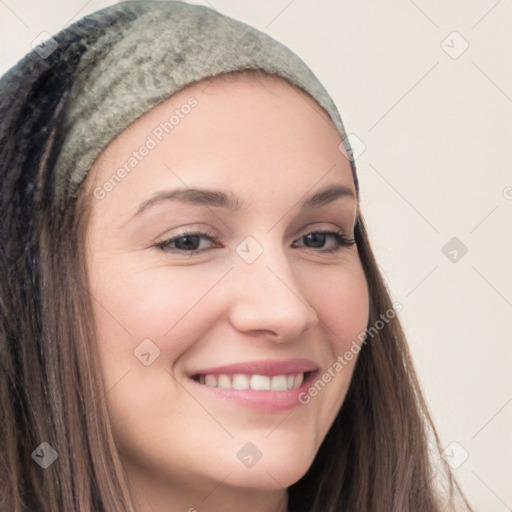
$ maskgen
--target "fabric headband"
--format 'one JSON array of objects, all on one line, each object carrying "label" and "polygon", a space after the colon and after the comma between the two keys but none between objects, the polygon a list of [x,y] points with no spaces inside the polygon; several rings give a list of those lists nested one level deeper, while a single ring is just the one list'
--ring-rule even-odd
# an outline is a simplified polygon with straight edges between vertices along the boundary
[{"label": "fabric headband", "polygon": [[105,31],[92,37],[76,69],[71,90],[64,132],[66,137],[56,163],[57,185],[57,198],[76,197],[79,187],[97,157],[112,140],[140,116],[189,84],[227,72],[248,69],[259,69],[271,74],[278,75],[307,92],[325,109],[339,131],[349,158],[357,194],[359,189],[352,151],[339,113],[331,97],[307,65],[292,51],[269,36],[246,24],[220,14],[204,6],[187,4],[180,1],[136,1],[120,3],[97,12],[90,17],[113,16],[120,19]]}]

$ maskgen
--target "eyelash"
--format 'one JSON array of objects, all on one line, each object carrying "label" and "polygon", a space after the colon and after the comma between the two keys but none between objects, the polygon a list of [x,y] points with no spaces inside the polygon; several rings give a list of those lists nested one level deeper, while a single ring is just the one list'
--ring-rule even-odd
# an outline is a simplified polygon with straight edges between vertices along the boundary
[{"label": "eyelash", "polygon": [[[154,246],[165,252],[180,253],[190,255],[195,255],[209,249],[198,249],[191,251],[186,251],[182,249],[170,248],[170,245],[180,239],[190,236],[197,236],[205,238],[214,243],[218,242],[216,237],[204,232],[196,231],[190,231],[188,232],[184,232],[177,236],[157,242]],[[320,249],[316,252],[327,253],[335,253],[339,251],[344,247],[349,247],[355,245],[356,243],[354,239],[347,236],[340,231],[316,230],[303,235],[298,239],[300,240],[310,235],[317,234],[323,234],[332,236],[335,240],[337,245],[332,249]]]}]

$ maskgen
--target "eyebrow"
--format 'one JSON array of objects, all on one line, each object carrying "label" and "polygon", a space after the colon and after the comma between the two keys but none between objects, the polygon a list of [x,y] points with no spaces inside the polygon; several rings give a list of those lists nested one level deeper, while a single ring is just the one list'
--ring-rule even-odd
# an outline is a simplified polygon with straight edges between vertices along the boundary
[{"label": "eyebrow", "polygon": [[[195,188],[180,189],[176,189],[160,191],[141,204],[134,215],[135,218],[141,214],[151,206],[162,201],[175,200],[186,203],[203,206],[224,208],[234,212],[239,211],[246,207],[244,202],[234,194],[232,192],[215,189]],[[323,188],[304,199],[299,206],[301,210],[311,209],[320,207],[340,198],[348,197],[357,200],[352,189],[343,185],[331,185]]]}]

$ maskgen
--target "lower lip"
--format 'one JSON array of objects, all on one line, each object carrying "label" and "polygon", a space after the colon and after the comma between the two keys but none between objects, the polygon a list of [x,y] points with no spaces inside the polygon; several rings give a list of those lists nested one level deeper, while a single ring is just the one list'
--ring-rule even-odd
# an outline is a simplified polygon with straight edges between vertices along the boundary
[{"label": "lower lip", "polygon": [[229,389],[208,386],[191,379],[191,382],[205,392],[218,399],[229,401],[251,409],[269,412],[279,412],[289,410],[299,406],[303,406],[299,399],[299,395],[307,391],[316,372],[311,372],[304,380],[301,386],[295,389],[277,391],[269,390],[257,390],[247,389],[243,390]]}]

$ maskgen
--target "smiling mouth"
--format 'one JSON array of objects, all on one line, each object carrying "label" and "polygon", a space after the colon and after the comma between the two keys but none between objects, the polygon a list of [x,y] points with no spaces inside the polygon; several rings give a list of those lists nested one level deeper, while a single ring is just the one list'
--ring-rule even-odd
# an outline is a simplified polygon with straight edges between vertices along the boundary
[{"label": "smiling mouth", "polygon": [[301,372],[299,373],[277,375],[245,374],[240,373],[230,374],[197,374],[190,377],[195,381],[203,385],[214,388],[241,390],[268,391],[285,391],[299,388],[312,372]]}]

